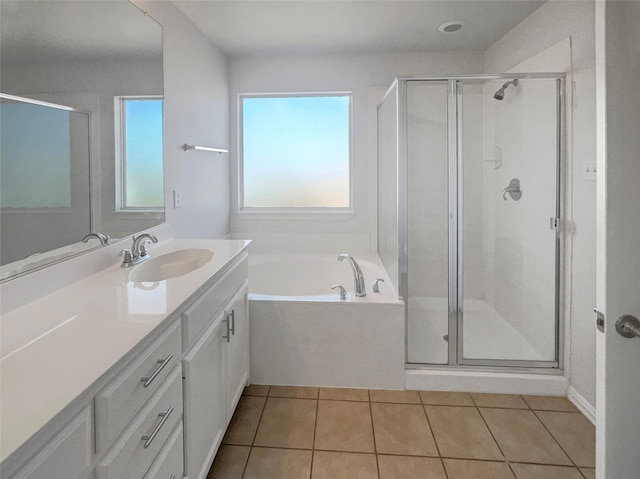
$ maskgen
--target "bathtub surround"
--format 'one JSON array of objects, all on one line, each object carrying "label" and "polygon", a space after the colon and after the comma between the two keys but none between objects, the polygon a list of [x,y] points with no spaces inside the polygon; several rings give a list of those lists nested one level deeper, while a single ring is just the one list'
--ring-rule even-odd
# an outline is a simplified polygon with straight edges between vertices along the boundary
[{"label": "bathtub surround", "polygon": [[[351,252],[362,270],[369,293],[363,297],[357,297],[354,292],[353,272],[348,264],[337,262],[337,254],[292,254],[250,255],[251,380],[256,384],[301,385],[334,387],[399,388],[404,387],[404,303],[398,300],[394,291],[388,284],[389,279],[376,254]],[[344,301],[330,286],[336,284],[342,284],[348,293]],[[375,278],[384,278],[379,294],[371,291],[371,284]]]}]

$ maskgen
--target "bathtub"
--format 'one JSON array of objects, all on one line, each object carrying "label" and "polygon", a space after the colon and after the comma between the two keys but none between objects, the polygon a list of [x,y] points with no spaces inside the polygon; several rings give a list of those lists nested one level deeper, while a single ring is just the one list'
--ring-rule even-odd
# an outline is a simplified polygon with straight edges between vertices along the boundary
[{"label": "bathtub", "polygon": [[[377,255],[369,253],[358,254],[350,252],[362,269],[367,284],[367,296],[355,297],[352,269],[348,263],[336,261],[339,251],[333,254],[250,254],[249,263],[251,362],[251,383],[258,384],[377,388],[404,388],[404,303],[398,299]],[[331,290],[331,285],[342,284],[347,291],[347,300],[340,300],[338,290]],[[379,293],[374,293],[371,286],[375,278],[383,278]]]}]

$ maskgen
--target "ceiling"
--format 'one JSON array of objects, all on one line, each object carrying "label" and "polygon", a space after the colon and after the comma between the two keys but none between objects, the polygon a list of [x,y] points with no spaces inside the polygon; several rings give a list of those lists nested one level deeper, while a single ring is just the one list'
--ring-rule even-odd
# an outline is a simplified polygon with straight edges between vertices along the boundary
[{"label": "ceiling", "polygon": [[[371,53],[468,50],[483,51],[546,2],[535,0],[295,0],[282,1],[262,0],[173,0],[174,4],[219,48],[229,56],[261,54],[322,53]],[[442,33],[437,29],[441,24],[457,20],[465,22],[464,28],[455,33]]]},{"label": "ceiling", "polygon": [[0,0],[0,14],[1,54],[3,63],[42,63],[68,60],[99,59],[121,59],[129,56],[137,58],[146,57],[162,57],[162,31],[159,25],[130,3],[125,1],[116,2],[109,0],[77,1],[61,0]]}]

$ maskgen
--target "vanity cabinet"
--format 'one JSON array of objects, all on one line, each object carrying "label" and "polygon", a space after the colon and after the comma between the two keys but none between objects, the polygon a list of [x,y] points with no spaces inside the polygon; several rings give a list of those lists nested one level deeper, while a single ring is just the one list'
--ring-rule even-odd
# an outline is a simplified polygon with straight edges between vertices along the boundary
[{"label": "vanity cabinet", "polygon": [[144,475],[143,479],[182,479],[184,472],[183,439],[183,424],[181,421],[174,430],[148,472]]},{"label": "vanity cabinet", "polygon": [[53,478],[84,479],[90,477],[90,468],[93,451],[93,412],[91,407],[87,407],[56,435],[50,443],[15,475],[15,479],[49,479]]},{"label": "vanity cabinet", "polygon": [[180,324],[176,321],[149,347],[141,354],[112,381],[95,396],[96,439],[96,451],[99,455],[108,447],[137,413],[143,405],[159,387],[172,369],[179,364],[181,353],[181,336]]},{"label": "vanity cabinet", "polygon": [[167,441],[172,431],[182,419],[183,406],[182,399],[182,379],[180,367],[175,369],[138,414],[102,460],[98,464],[96,468],[96,479],[107,479],[140,478],[144,476]]},{"label": "vanity cabinet", "polygon": [[222,440],[224,433],[248,379],[249,373],[249,339],[247,307],[247,290],[246,281],[212,320],[205,332],[183,359],[185,432],[185,475],[190,479],[201,479],[205,478]]},{"label": "vanity cabinet", "polygon": [[248,263],[245,245],[207,280],[195,284],[190,297],[174,305],[170,314],[151,332],[112,367],[75,399],[73,405],[60,413],[2,464],[2,477],[8,479],[205,479],[249,376]]}]

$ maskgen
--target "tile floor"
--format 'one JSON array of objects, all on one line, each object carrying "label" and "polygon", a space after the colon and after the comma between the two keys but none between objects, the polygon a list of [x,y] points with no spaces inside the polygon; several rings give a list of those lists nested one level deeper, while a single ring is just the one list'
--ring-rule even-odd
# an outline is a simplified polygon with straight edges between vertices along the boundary
[{"label": "tile floor", "polygon": [[594,479],[595,428],[566,398],[556,397],[419,391],[395,391],[269,386],[252,385],[246,388],[207,479],[526,479]]}]

